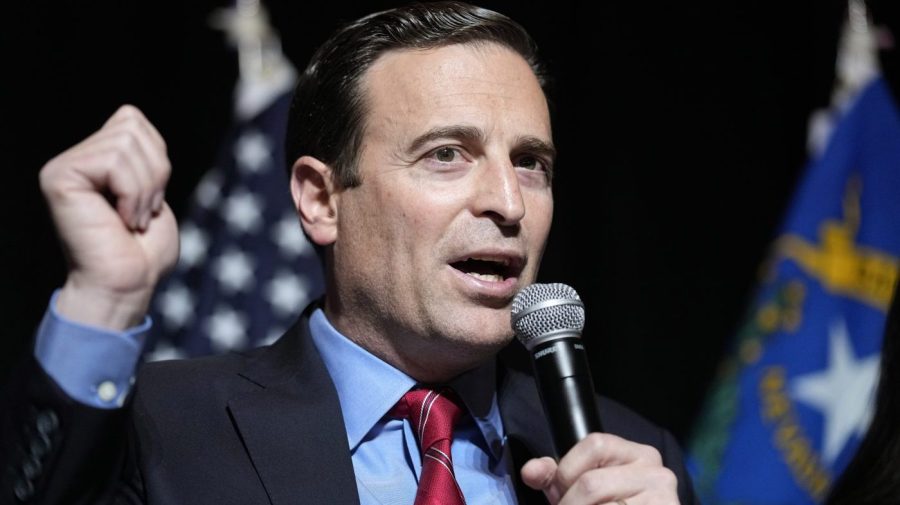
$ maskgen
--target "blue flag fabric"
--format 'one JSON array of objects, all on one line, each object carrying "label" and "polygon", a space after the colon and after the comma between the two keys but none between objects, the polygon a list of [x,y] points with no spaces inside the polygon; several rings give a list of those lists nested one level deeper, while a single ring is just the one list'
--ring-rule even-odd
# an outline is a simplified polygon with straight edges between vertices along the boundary
[{"label": "blue flag fabric", "polygon": [[322,293],[323,283],[320,262],[304,236],[290,195],[283,143],[291,93],[284,93],[254,117],[237,123],[228,137],[216,165],[198,183],[188,216],[180,224],[181,252],[176,268],[160,285],[151,306],[151,314],[155,322],[150,341],[148,360],[196,356],[248,348],[273,341],[294,321],[308,302]]},{"label": "blue flag fabric", "polygon": [[866,86],[839,121],[823,154],[810,163],[774,246],[755,301],[737,338],[733,353],[723,365],[689,447],[689,463],[701,500],[706,504],[804,504],[821,502],[837,475],[848,464],[870,421],[886,313],[897,278],[900,253],[900,116],[886,83],[878,78]]}]

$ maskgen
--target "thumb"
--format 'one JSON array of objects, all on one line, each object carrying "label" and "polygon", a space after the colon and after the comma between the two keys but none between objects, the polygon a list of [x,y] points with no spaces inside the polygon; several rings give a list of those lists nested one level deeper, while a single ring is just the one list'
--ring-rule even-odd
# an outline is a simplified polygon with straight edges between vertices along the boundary
[{"label": "thumb", "polygon": [[559,487],[555,485],[556,479],[557,462],[553,458],[547,457],[530,459],[521,469],[521,476],[524,483],[530,488],[543,491],[548,501],[552,504],[556,504],[561,498]]}]

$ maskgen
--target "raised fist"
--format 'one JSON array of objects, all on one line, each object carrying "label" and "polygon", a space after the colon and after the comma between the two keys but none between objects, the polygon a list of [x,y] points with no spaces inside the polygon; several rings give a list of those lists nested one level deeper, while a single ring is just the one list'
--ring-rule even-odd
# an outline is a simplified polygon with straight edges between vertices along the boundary
[{"label": "raised fist", "polygon": [[65,317],[83,323],[118,331],[141,322],[158,279],[175,264],[178,254],[177,223],[163,196],[171,170],[164,140],[156,129],[137,108],[125,104],[96,133],[49,161],[40,171],[40,184],[68,260],[67,280],[57,300],[57,310]]}]

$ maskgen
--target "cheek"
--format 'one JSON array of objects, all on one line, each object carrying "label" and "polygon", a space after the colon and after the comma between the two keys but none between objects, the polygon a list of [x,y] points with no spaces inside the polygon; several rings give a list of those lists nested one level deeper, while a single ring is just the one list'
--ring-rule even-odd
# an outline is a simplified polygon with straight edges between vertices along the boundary
[{"label": "cheek", "polygon": [[383,211],[396,237],[400,238],[411,247],[418,245],[427,245],[429,241],[436,240],[447,220],[448,216],[452,214],[453,203],[447,194],[431,192],[424,188],[417,187],[408,191],[395,191],[387,196],[385,202],[390,202],[390,208],[385,207]]},{"label": "cheek", "polygon": [[543,245],[543,241],[547,238],[551,226],[553,214],[553,201],[552,196],[544,194],[535,195],[527,205],[526,218],[528,222],[529,231],[533,234],[533,241],[542,243],[534,245]]},{"label": "cheek", "polygon": [[368,213],[365,217],[366,222],[361,232],[377,235],[375,243],[370,242],[367,247],[378,248],[378,252],[373,251],[369,252],[381,256],[386,264],[393,264],[395,272],[399,268],[406,269],[415,264],[415,258],[423,250],[431,250],[428,241],[431,232],[429,228],[429,210],[421,205],[420,199],[403,191],[393,189],[380,192],[379,197],[368,209]]}]

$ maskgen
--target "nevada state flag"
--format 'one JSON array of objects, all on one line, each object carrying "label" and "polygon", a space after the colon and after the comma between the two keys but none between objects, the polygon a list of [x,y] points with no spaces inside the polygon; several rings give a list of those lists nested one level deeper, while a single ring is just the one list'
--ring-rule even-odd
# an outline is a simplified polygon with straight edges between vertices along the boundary
[{"label": "nevada state flag", "polygon": [[879,370],[879,356],[886,313],[897,280],[900,251],[900,115],[886,82],[878,78],[864,88],[839,121],[824,152],[808,166],[784,225],[776,240],[755,301],[736,339],[733,353],[724,364],[689,448],[690,465],[701,500],[706,504],[803,504],[820,502],[852,456],[870,421]]}]

